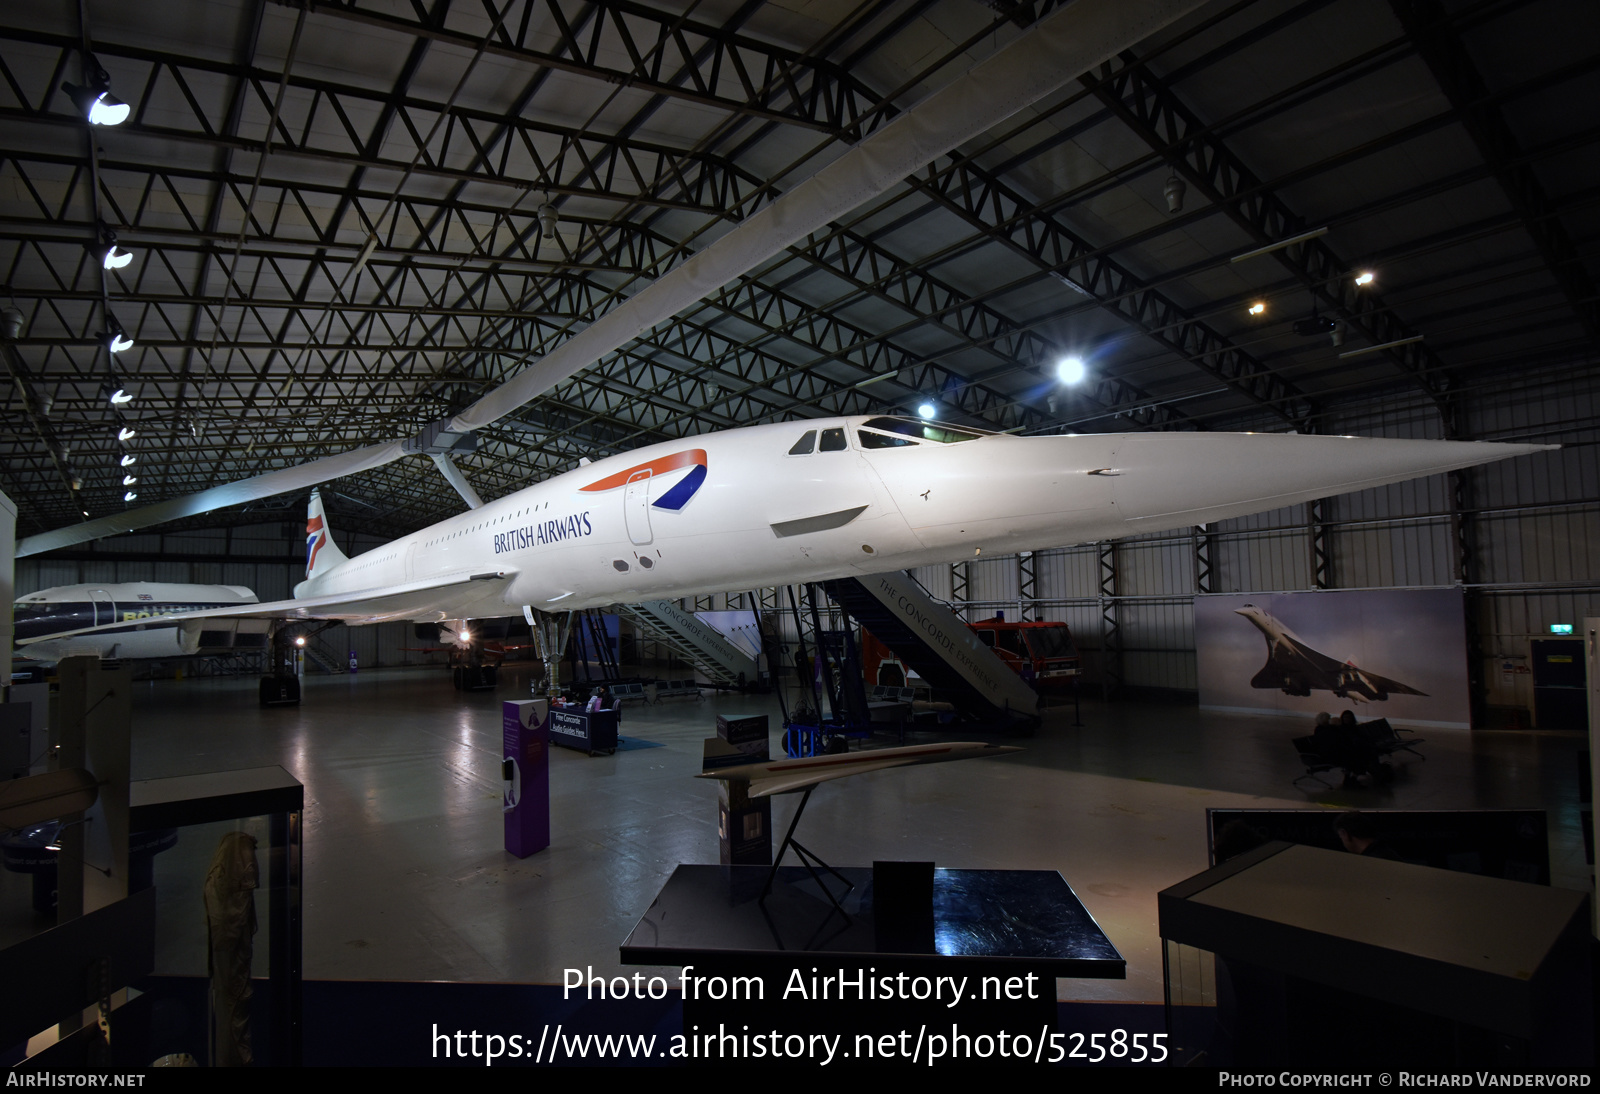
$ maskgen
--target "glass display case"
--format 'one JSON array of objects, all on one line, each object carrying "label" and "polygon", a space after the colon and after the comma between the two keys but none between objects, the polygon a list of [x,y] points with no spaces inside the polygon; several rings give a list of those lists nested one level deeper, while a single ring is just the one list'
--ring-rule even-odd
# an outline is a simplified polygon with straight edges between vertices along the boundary
[{"label": "glass display case", "polygon": [[131,821],[135,841],[150,845],[149,879],[157,892],[154,974],[138,984],[147,1062],[187,1053],[201,1066],[298,1065],[301,1059],[301,948],[303,786],[280,767],[272,767],[135,782],[132,786]]}]

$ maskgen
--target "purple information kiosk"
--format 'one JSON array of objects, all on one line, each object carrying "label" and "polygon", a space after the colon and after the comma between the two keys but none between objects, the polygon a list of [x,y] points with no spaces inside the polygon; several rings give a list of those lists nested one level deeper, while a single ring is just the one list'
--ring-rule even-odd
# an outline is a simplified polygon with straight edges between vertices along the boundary
[{"label": "purple information kiosk", "polygon": [[549,749],[548,705],[544,699],[503,702],[503,775],[505,779],[505,850],[519,858],[525,858],[547,847],[550,842]]}]

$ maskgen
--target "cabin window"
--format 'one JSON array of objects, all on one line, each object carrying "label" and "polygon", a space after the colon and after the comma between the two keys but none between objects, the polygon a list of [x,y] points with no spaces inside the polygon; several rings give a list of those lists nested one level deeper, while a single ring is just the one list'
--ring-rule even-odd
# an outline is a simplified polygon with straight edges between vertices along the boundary
[{"label": "cabin window", "polygon": [[863,449],[877,449],[910,446],[915,446],[917,442],[902,436],[897,436],[866,430],[858,430],[858,437]]},{"label": "cabin window", "polygon": [[847,449],[845,430],[840,428],[822,430],[821,437],[820,451],[826,452],[835,451],[843,451]]},{"label": "cabin window", "polygon": [[809,454],[814,451],[817,430],[808,430],[795,443],[787,453],[791,455],[800,455]]}]

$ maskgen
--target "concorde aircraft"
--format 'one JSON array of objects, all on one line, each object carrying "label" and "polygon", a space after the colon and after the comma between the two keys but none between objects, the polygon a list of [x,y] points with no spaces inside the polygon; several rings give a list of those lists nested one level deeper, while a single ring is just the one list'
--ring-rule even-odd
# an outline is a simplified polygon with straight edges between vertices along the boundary
[{"label": "concorde aircraft", "polygon": [[1309,696],[1312,690],[1326,690],[1341,698],[1357,701],[1383,701],[1396,694],[1426,696],[1425,692],[1357,667],[1353,662],[1341,661],[1315,650],[1267,612],[1247,603],[1234,611],[1255,625],[1265,638],[1268,649],[1268,663],[1251,679],[1251,687],[1259,689],[1279,689],[1291,696]]},{"label": "concorde aircraft", "polygon": [[289,600],[204,612],[210,618],[336,619],[355,624],[405,620],[456,624],[523,611],[532,622],[572,609],[852,576],[1192,526],[1543,450],[1554,446],[1272,434],[1178,433],[1100,434],[1025,438],[913,419],[880,416],[808,420],[746,427],[671,441],[588,463],[350,559],[336,547],[319,493],[310,498],[307,532],[307,576]]},{"label": "concorde aircraft", "polygon": [[[208,637],[203,620],[195,617],[198,612],[256,604],[259,600],[252,590],[241,586],[135,582],[131,583],[92,583],[48,588],[21,596],[14,603],[15,634],[25,658],[49,664],[77,654],[106,658],[148,659],[192,656],[203,645],[236,645],[232,626],[224,626]],[[185,623],[169,618],[181,614],[189,620]],[[258,644],[266,643],[263,631]]]}]

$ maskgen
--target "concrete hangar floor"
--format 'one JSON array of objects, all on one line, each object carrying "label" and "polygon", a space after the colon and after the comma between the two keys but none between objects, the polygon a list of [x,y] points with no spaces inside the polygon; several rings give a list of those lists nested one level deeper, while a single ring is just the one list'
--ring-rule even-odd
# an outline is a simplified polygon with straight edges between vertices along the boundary
[{"label": "concrete hangar floor", "polygon": [[[552,846],[520,862],[502,850],[499,701],[529,694],[528,666],[507,665],[496,692],[456,693],[442,669],[391,669],[309,679],[299,708],[259,709],[254,678],[157,681],[136,685],[132,774],[144,778],[280,764],[305,784],[304,976],[315,979],[561,983],[563,968],[592,966],[605,975],[639,970],[618,963],[618,947],[677,864],[717,862],[717,784],[698,779],[702,739],[715,733],[716,715],[771,714],[774,755],[780,754],[776,697],[723,695],[624,706],[622,733],[664,746],[593,757],[556,747],[552,760]],[[874,773],[819,787],[802,824],[801,839],[832,864],[868,864],[875,859],[932,859],[942,866],[1059,870],[1128,961],[1125,981],[1060,980],[1060,999],[1158,1004],[1163,997],[1156,892],[1205,868],[1206,807],[1450,808],[1511,807],[1548,809],[1554,885],[1581,890],[1589,886],[1579,825],[1575,757],[1583,734],[1427,730],[1426,762],[1409,760],[1389,787],[1302,793],[1291,784],[1300,769],[1289,739],[1309,731],[1298,719],[1210,715],[1190,706],[1124,702],[1107,705],[1084,698],[1081,728],[1073,728],[1071,707],[1052,709],[1024,752],[1003,758]],[[798,799],[779,798],[773,822],[781,833]]]}]

